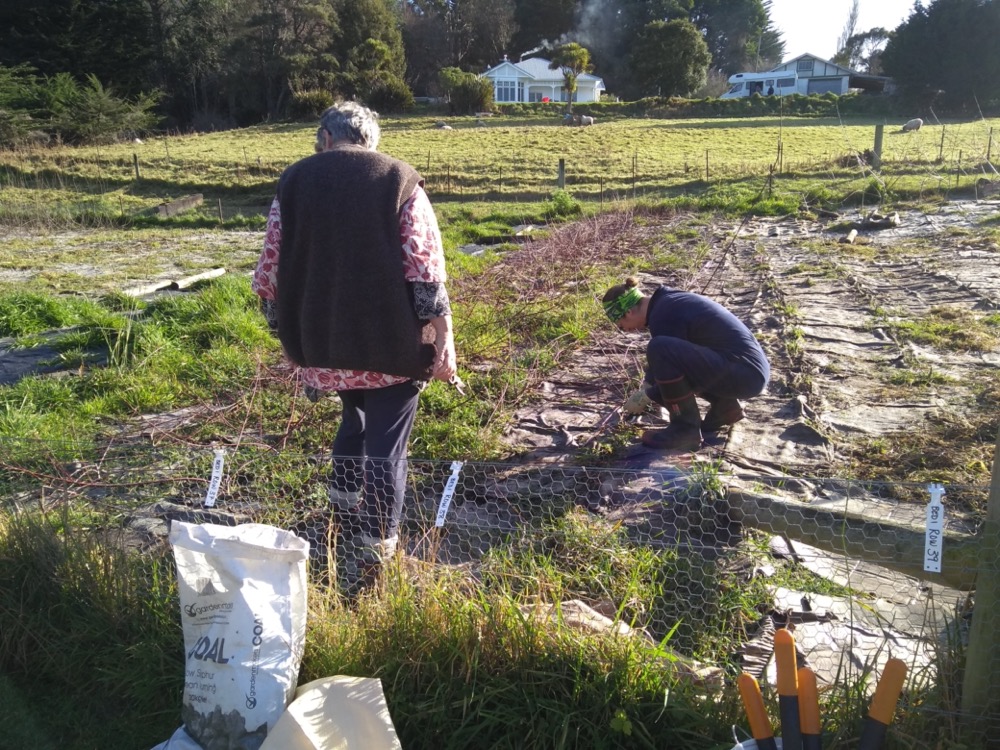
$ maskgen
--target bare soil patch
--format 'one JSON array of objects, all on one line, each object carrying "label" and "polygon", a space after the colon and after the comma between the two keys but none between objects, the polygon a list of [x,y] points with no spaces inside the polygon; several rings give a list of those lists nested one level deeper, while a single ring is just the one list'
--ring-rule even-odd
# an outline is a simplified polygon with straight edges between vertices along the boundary
[{"label": "bare soil patch", "polygon": [[[639,276],[647,289],[662,283],[702,293],[719,301],[750,325],[768,352],[774,371],[768,392],[747,403],[748,419],[734,426],[724,438],[703,448],[705,453],[749,470],[806,476],[859,475],[857,446],[899,432],[926,431],[935,418],[981,418],[980,393],[994,382],[1000,358],[1000,327],[993,322],[991,348],[973,350],[915,343],[906,336],[905,325],[926,320],[933,311],[952,310],[979,320],[1000,310],[1000,248],[982,221],[1000,216],[998,201],[945,206],[931,216],[916,210],[902,211],[898,228],[861,232],[854,246],[839,242],[851,224],[861,225],[862,215],[848,216],[836,223],[791,218],[688,224],[711,249],[701,265],[691,273],[669,268]],[[593,342],[570,357],[567,365],[541,383],[533,403],[519,411],[509,434],[510,447],[524,458],[560,461],[613,436],[622,422],[617,409],[641,374],[647,334],[621,334],[609,326],[595,333]],[[614,244],[640,252],[664,229],[677,230],[677,218],[658,226],[645,222],[621,227]],[[639,423],[657,423],[653,414],[639,418]]]},{"label": "bare soil patch", "polygon": [[[699,463],[712,463],[726,475],[731,492],[758,493],[861,521],[875,529],[866,549],[893,544],[889,529],[903,528],[922,534],[927,481],[985,486],[998,424],[996,404],[1000,297],[1000,252],[991,226],[1000,211],[1000,202],[946,205],[933,214],[903,209],[898,227],[860,231],[854,245],[840,242],[851,227],[862,227],[862,213],[827,222],[792,218],[688,224],[712,250],[691,273],[668,268],[641,277],[647,290],[661,283],[706,294],[727,306],[751,327],[769,354],[774,374],[768,392],[746,403],[747,419],[711,439],[695,455],[664,455],[638,445],[638,428],[661,423],[661,413],[623,419],[620,405],[641,376],[647,334],[623,334],[609,327],[541,384],[535,399],[519,411],[507,437],[513,450],[525,460],[642,469],[637,478],[605,483],[590,509],[637,532],[637,536],[675,545],[684,539],[703,555],[727,544],[738,525],[722,511],[724,528],[714,527],[713,538],[694,540],[676,491]],[[855,664],[883,664],[891,651],[914,664],[930,664],[929,638],[949,638],[946,621],[960,616],[970,601],[962,591],[928,580],[801,543],[793,532],[772,540],[772,555],[791,560],[833,583],[872,597],[861,606],[855,596],[818,596],[776,588],[772,616],[762,621],[761,644],[749,644],[744,655],[749,669],[765,672],[773,623],[794,622],[802,653],[824,681],[833,681],[845,655]],[[961,329],[930,344],[913,341],[929,317],[953,315],[970,327],[987,321],[981,349],[963,348]],[[948,488],[948,523],[951,530],[973,532],[986,493]],[[617,244],[645,248],[658,229],[646,223],[625,229]]]}]

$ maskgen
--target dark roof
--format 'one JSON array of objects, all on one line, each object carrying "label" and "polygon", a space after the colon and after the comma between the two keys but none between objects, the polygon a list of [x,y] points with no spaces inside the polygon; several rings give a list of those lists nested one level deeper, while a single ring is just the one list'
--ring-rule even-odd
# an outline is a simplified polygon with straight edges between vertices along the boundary
[{"label": "dark roof", "polygon": [[854,88],[861,89],[867,92],[878,93],[884,93],[892,88],[892,79],[886,76],[881,76],[859,73],[852,73],[849,80],[849,87]]}]

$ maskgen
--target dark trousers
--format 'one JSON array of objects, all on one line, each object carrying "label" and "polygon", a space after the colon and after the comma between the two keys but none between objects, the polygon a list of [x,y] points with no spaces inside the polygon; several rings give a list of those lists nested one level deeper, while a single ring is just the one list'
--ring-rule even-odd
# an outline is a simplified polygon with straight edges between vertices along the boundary
[{"label": "dark trousers", "polygon": [[678,338],[659,336],[651,338],[647,348],[647,360],[648,366],[646,378],[648,382],[675,380],[684,376],[691,385],[694,392],[706,398],[712,397],[746,399],[761,394],[766,384],[764,377],[758,370],[744,363],[732,359],[714,350]]},{"label": "dark trousers", "polygon": [[343,405],[342,420],[333,444],[331,486],[337,489],[361,493],[360,504],[343,520],[359,525],[361,532],[380,539],[390,538],[397,533],[402,514],[407,474],[407,448],[417,409],[420,387],[412,381],[383,388],[337,391]]}]

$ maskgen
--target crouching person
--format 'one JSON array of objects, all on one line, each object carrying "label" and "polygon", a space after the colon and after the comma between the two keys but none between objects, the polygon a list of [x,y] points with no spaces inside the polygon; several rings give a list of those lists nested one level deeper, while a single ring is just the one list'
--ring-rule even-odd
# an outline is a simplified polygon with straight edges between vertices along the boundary
[{"label": "crouching person", "polygon": [[[606,315],[623,331],[648,329],[651,337],[647,347],[647,365],[643,387],[629,398],[624,407],[627,412],[639,414],[654,402],[666,408],[671,422],[666,429],[648,430],[641,436],[644,444],[657,449],[695,451],[701,446],[703,432],[713,432],[744,418],[741,400],[762,394],[770,377],[769,363],[761,347],[751,332],[736,316],[719,304],[700,295],[660,285],[649,297],[642,294],[635,279],[631,279],[608,290],[602,301]],[[708,402],[709,408],[703,420],[696,399],[696,395]]]},{"label": "crouching person", "polygon": [[375,112],[349,101],[329,108],[321,115],[316,153],[291,165],[282,174],[268,218],[265,241],[252,284],[289,360],[297,366],[307,393],[337,392],[344,408],[333,446],[329,496],[337,524],[337,578],[343,592],[352,596],[375,581],[385,559],[396,551],[406,483],[408,444],[421,389],[432,378],[450,381],[457,372],[443,249],[436,219],[419,174],[410,165],[376,152],[380,131]]}]

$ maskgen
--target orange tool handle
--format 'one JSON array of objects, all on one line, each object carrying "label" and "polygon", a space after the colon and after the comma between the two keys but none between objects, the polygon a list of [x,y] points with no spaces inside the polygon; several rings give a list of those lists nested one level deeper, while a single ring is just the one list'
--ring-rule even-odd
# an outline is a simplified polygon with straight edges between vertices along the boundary
[{"label": "orange tool handle", "polygon": [[763,700],[758,682],[753,676],[747,673],[742,673],[738,678],[737,683],[744,705],[751,728],[751,733],[757,744],[759,750],[777,750],[772,729]]},{"label": "orange tool handle", "polygon": [[894,658],[888,660],[878,684],[862,729],[858,750],[878,750],[882,747],[888,727],[892,720],[906,674],[906,666],[903,661]]},{"label": "orange tool handle", "polygon": [[799,692],[798,696],[803,750],[821,750],[822,744],[817,682],[814,672],[808,666],[797,669]]},{"label": "orange tool handle", "polygon": [[775,631],[774,642],[774,650],[777,673],[777,684],[779,696],[798,696],[798,674],[794,639],[790,631],[783,628]]},{"label": "orange tool handle", "polygon": [[782,628],[776,631],[774,639],[774,650],[777,674],[777,681],[783,750],[802,750],[802,742],[799,707],[797,663],[794,639],[789,629]]}]

